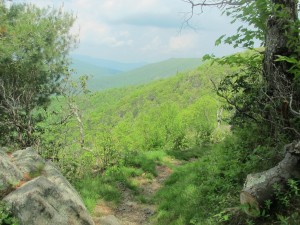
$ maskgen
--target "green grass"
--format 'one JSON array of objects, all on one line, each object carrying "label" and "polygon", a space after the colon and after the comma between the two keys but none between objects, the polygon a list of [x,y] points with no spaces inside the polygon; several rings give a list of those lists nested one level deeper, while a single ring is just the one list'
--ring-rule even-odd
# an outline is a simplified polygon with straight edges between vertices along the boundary
[{"label": "green grass", "polygon": [[203,156],[210,148],[210,146],[198,146],[196,147],[190,148],[182,150],[171,150],[167,151],[168,155],[172,156],[179,160],[183,160],[187,161],[191,159],[197,159]]},{"label": "green grass", "polygon": [[121,194],[117,187],[116,186],[112,181],[108,181],[105,177],[99,176],[91,177],[93,176],[86,176],[79,181],[75,183],[75,187],[79,192],[89,212],[92,212],[95,207],[97,202],[99,199],[103,199],[107,201],[111,201],[115,203],[119,202],[121,198]]},{"label": "green grass", "polygon": [[122,187],[128,188],[137,194],[138,190],[137,186],[129,178],[137,176],[143,173],[142,169],[121,166],[119,167],[116,166],[108,168],[104,173],[95,176],[87,175],[80,180],[74,183],[75,187],[79,192],[85,203],[89,211],[92,212],[96,205],[97,201],[101,199],[107,201],[117,204],[121,201],[122,193]]},{"label": "green grass", "polygon": [[74,183],[75,187],[79,192],[86,206],[91,213],[96,205],[98,200],[100,199],[118,204],[121,200],[122,194],[122,190],[124,187],[130,189],[136,195],[137,199],[141,202],[145,202],[150,200],[144,198],[139,192],[137,185],[133,182],[131,178],[143,175],[144,173],[146,177],[150,178],[158,174],[155,168],[157,164],[163,161],[163,158],[167,155],[162,151],[152,151],[145,153],[132,153],[132,155],[128,156],[128,161],[122,166],[114,166],[107,169],[103,174],[94,176],[87,175],[78,181]]},{"label": "green grass", "polygon": [[127,159],[126,164],[128,166],[134,167],[136,171],[139,168],[145,172],[149,173],[155,176],[157,176],[156,165],[161,163],[163,160],[163,159],[167,154],[163,151],[150,151],[148,152],[143,152],[138,154],[134,152],[133,152],[129,155]]},{"label": "green grass", "polygon": [[[239,134],[239,136],[235,135],[229,136],[220,144],[213,145],[202,152],[202,157],[197,160],[178,167],[165,183],[165,186],[157,193],[156,202],[159,206],[155,219],[157,225],[161,225],[165,224],[172,225],[189,225],[216,224],[220,223],[224,215],[219,213],[229,208],[239,207],[239,193],[242,188],[244,180],[248,174],[270,168],[274,162],[270,157],[270,149],[261,147],[249,146],[246,138]],[[252,136],[249,131],[248,136]],[[257,157],[253,153],[255,150]]]}]

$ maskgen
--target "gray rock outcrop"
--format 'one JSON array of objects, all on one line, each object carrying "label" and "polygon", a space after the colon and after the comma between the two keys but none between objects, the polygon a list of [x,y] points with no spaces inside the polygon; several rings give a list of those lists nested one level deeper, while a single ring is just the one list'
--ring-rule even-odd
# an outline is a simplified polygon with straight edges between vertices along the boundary
[{"label": "gray rock outcrop", "polygon": [[55,167],[52,162],[47,162],[42,158],[31,148],[24,149],[9,155],[0,149],[0,196],[10,207],[13,215],[20,220],[21,225],[78,225],[90,225],[94,224],[77,192]]},{"label": "gray rock outcrop", "polygon": [[13,186],[19,183],[23,177],[22,172],[10,161],[9,157],[5,152],[0,150],[0,199],[10,192],[12,191]]}]

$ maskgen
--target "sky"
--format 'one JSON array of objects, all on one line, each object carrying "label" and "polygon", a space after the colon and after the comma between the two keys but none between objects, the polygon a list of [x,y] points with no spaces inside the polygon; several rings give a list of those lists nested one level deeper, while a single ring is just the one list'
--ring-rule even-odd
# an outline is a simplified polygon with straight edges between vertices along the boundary
[{"label": "sky", "polygon": [[156,62],[171,58],[199,58],[206,54],[213,53],[218,56],[228,55],[235,52],[242,51],[242,49],[233,49],[233,47],[224,45],[216,47],[214,44],[216,39],[224,34],[234,34],[237,28],[237,24],[230,24],[230,18],[225,16],[221,16],[221,12],[217,9],[210,8],[204,9],[203,13],[197,12],[190,22],[190,26],[185,26],[184,22],[186,17],[190,11],[190,5],[182,0],[63,0],[15,0],[15,2],[30,2],[42,7],[48,6],[55,7],[63,7],[65,11],[74,13],[77,17],[76,23],[71,31],[79,35],[80,42],[77,49],[71,53],[74,54],[85,55],[98,58],[118,61],[123,62]]}]

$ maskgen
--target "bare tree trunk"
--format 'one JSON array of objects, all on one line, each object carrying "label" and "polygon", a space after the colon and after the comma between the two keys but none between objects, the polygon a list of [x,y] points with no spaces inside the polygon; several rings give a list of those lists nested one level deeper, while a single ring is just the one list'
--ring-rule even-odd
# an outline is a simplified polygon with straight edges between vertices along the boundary
[{"label": "bare tree trunk", "polygon": [[217,122],[219,128],[221,125],[222,119],[223,109],[221,106],[221,108],[217,110]]},{"label": "bare tree trunk", "polygon": [[74,115],[75,116],[78,123],[79,130],[80,134],[80,145],[83,149],[84,146],[85,138],[84,132],[84,128],[82,118],[81,112],[80,114],[78,107],[75,105],[73,105],[72,108]]}]

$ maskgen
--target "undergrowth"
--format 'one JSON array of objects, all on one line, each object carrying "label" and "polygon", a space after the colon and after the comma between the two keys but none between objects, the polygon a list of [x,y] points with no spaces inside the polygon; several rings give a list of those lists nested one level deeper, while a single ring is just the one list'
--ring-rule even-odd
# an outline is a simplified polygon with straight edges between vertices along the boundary
[{"label": "undergrowth", "polygon": [[233,224],[247,224],[250,220],[247,221],[245,215],[241,212],[239,204],[239,193],[242,187],[247,174],[264,170],[270,168],[275,165],[279,155],[275,147],[262,146],[257,142],[252,141],[252,132],[240,130],[232,135],[227,137],[222,143],[213,145],[197,160],[177,168],[165,183],[165,186],[156,194],[156,202],[158,205],[158,210],[155,216],[155,222],[159,225],[167,224],[172,225],[187,225],[218,224],[222,223]]},{"label": "undergrowth", "polygon": [[140,195],[138,187],[132,180],[131,178],[139,176],[145,174],[147,178],[152,178],[153,176],[157,176],[156,165],[162,163],[163,159],[167,154],[162,151],[151,151],[149,152],[132,152],[127,155],[126,159],[122,165],[116,165],[109,168],[101,174],[93,174],[86,175],[80,180],[74,183],[75,187],[79,192],[89,212],[92,212],[95,207],[97,203],[100,199],[118,204],[121,200],[122,194],[122,189],[127,188],[133,192],[137,199],[144,203],[144,197]]},{"label": "undergrowth", "polygon": [[200,158],[206,154],[207,150],[211,149],[210,148],[210,145],[205,145],[201,146],[197,146],[192,148],[182,150],[178,149],[174,149],[167,151],[167,154],[174,157],[179,160],[183,160],[187,161],[192,159],[196,159]]},{"label": "undergrowth", "polygon": [[18,225],[19,223],[18,219],[14,217],[11,211],[7,205],[2,201],[0,201],[0,224],[3,225]]},{"label": "undergrowth", "polygon": [[139,169],[139,168],[142,169],[144,171],[149,173],[155,176],[157,176],[156,165],[161,163],[163,160],[163,159],[167,154],[163,151],[156,150],[158,151],[138,152],[132,152],[129,154],[127,156],[124,164],[127,166],[134,167],[132,168]]}]

